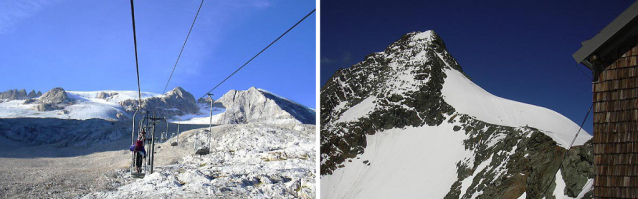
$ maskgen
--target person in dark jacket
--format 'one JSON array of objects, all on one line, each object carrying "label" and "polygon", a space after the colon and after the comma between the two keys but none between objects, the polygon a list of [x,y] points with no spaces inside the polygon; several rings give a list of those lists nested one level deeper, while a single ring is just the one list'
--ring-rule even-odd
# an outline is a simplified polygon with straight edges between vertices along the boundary
[{"label": "person in dark jacket", "polygon": [[137,172],[137,173],[141,173],[142,161],[143,158],[146,158],[146,152],[145,150],[143,141],[140,139],[138,139],[133,146],[132,145],[130,149],[135,155],[135,164]]}]

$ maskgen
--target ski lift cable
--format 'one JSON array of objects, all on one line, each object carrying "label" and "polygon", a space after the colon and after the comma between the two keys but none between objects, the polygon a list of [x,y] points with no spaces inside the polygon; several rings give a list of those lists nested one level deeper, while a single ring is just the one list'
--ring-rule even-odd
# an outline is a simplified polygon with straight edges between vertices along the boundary
[{"label": "ski lift cable", "polygon": [[204,0],[202,0],[200,4],[196,14],[189,30],[186,38],[181,49],[173,68],[165,87],[162,93],[163,94],[165,93],[171,79],[178,63],[180,59],[182,53],[184,49],[190,35],[195,23],[202,6],[204,2]]},{"label": "ski lift cable", "polygon": [[[561,161],[559,166],[557,170],[552,177],[552,180],[549,182],[554,182],[556,177],[555,173],[559,172],[563,165],[563,162],[564,158],[571,149],[576,139],[588,117],[594,105],[593,102],[581,124],[579,129],[576,134],[569,146],[561,158]],[[543,197],[545,196],[550,186],[547,186],[543,192],[544,193],[540,196]],[[539,197],[534,197],[537,198]]]},{"label": "ski lift cable", "polygon": [[[133,0],[130,0],[131,9],[132,23],[133,34],[134,42],[136,70],[137,79],[138,93],[138,103],[135,114],[133,116],[133,124],[131,136],[132,138],[132,143],[134,143],[135,123],[135,117],[138,112],[141,105],[141,88],[139,74],[139,66],[137,49],[136,34],[135,20],[134,13],[134,4]],[[135,153],[132,154],[131,175],[134,175],[133,171],[134,167],[136,167],[139,154]],[[139,177],[140,173],[135,174]]]},{"label": "ski lift cable", "polygon": [[317,10],[313,9],[312,11],[305,16],[290,28],[263,49],[249,60],[231,74],[223,80],[213,88],[201,97],[200,98],[204,97],[209,93],[210,93],[235,74],[244,67],[257,57],[267,49],[275,43],[285,35],[293,29],[299,24]]},{"label": "ski lift cable", "polygon": [[136,33],[135,21],[134,12],[134,5],[133,0],[130,0],[131,8],[132,20],[132,24],[134,43],[135,54],[136,68],[137,79],[138,89],[138,110],[140,105],[141,107],[141,90],[139,74],[138,54],[137,52]]}]

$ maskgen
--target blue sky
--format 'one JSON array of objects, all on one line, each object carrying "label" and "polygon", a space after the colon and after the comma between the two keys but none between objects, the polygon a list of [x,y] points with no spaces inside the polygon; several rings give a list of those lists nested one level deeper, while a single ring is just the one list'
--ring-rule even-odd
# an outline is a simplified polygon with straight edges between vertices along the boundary
[{"label": "blue sky", "polygon": [[[12,1],[0,0],[0,83],[0,91],[25,88],[29,91],[33,89],[45,92],[55,87],[76,91],[105,90],[137,90],[133,42],[129,1],[96,1],[50,0]],[[190,92],[197,98],[203,95],[317,6],[314,1],[247,0],[227,1],[215,1],[207,0],[204,4],[167,90],[180,86]],[[216,99],[231,89],[245,90],[253,86],[265,89],[315,109],[315,56],[316,14],[313,14],[243,69],[213,92]],[[182,1],[135,1],[135,9],[141,84],[142,91],[162,93],[199,5],[199,0]]]},{"label": "blue sky", "polygon": [[[581,42],[590,39],[635,1],[624,0],[614,1],[548,1],[407,1],[348,1],[322,0],[321,5],[321,69],[320,80],[322,87],[337,69],[348,67],[360,61],[369,53],[382,51],[386,46],[397,40],[405,33],[416,31],[434,30],[441,36],[452,56],[456,58],[464,70],[477,84],[495,95],[518,101],[546,107],[562,114],[580,125],[592,102],[591,81],[578,71],[576,63],[571,55],[581,47]],[[592,114],[584,127],[587,132],[592,133]],[[577,66],[591,76],[590,71],[582,65]]]}]

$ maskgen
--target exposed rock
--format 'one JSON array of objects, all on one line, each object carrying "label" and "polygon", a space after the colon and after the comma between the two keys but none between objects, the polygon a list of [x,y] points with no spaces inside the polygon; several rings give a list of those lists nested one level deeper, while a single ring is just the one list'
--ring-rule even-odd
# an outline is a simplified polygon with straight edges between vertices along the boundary
[{"label": "exposed rock", "polygon": [[245,91],[241,91],[231,90],[216,101],[226,107],[226,111],[221,114],[217,123],[222,124],[237,124],[257,122],[272,124],[315,124],[315,112],[306,107],[275,95],[271,93],[252,87]]},{"label": "exposed rock", "polygon": [[126,118],[124,114],[120,112],[116,113],[116,118],[121,119],[125,119]]},{"label": "exposed rock", "polygon": [[[210,108],[210,104],[211,100],[209,97],[202,97],[197,100],[197,103],[202,104],[209,108]],[[221,108],[225,109],[225,106],[220,102],[215,102],[214,98],[213,101],[213,107],[216,108]]]},{"label": "exposed rock", "polygon": [[[160,97],[154,97],[143,99],[141,105],[141,110],[144,111],[153,112],[157,115],[163,117],[171,117],[180,115],[191,114],[195,114],[199,112],[199,108],[196,103],[195,99],[192,94],[191,94],[180,87],[177,87]],[[126,110],[130,112],[134,111],[138,104],[138,101],[134,99],[129,99],[124,101],[120,102],[120,105]]]},{"label": "exposed rock", "polygon": [[571,197],[575,197],[581,192],[583,187],[588,179],[594,178],[593,161],[593,150],[592,139],[581,146],[576,146],[571,149],[563,160],[561,172],[566,184],[565,194]]},{"label": "exposed rock", "polygon": [[27,94],[25,89],[18,90],[16,89],[11,89],[13,90],[8,90],[4,92],[0,93],[0,99],[13,100],[27,99]]},{"label": "exposed rock", "polygon": [[113,96],[118,95],[118,93],[111,93],[101,92],[97,94],[96,98],[102,99],[106,99]]},{"label": "exposed rock", "polygon": [[37,101],[37,99],[35,98],[28,98],[30,99],[26,99],[23,104],[27,104],[36,103]]},{"label": "exposed rock", "polygon": [[43,103],[49,103],[54,104],[67,102],[70,100],[67,95],[64,89],[60,87],[57,87],[49,91],[40,97],[40,101]]},{"label": "exposed rock", "polygon": [[27,98],[34,98],[38,97],[36,92],[34,90],[30,91],[27,95]]},{"label": "exposed rock", "polygon": [[35,105],[35,110],[40,111],[45,111],[60,110],[65,108],[62,106],[58,106],[57,104],[51,103],[44,103],[40,104],[39,103],[36,107]]},{"label": "exposed rock", "polygon": [[25,99],[27,97],[27,93],[25,89],[20,89],[16,94],[16,99]]}]

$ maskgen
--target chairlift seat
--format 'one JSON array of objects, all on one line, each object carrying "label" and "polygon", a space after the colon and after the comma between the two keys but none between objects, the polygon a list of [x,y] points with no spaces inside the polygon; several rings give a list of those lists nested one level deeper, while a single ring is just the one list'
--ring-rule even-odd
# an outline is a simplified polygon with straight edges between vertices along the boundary
[{"label": "chairlift seat", "polygon": [[144,172],[138,173],[134,171],[131,171],[131,177],[136,178],[143,178],[145,177],[145,173]]},{"label": "chairlift seat", "polygon": [[205,155],[209,154],[209,150],[208,147],[205,147],[197,149],[197,151],[195,153],[198,155]]}]

